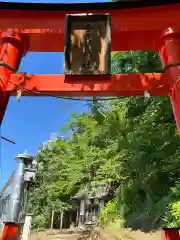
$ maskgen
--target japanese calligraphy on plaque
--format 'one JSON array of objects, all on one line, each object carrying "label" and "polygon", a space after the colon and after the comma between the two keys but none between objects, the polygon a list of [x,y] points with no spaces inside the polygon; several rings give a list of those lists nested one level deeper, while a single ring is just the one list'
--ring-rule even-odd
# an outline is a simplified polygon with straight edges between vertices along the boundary
[{"label": "japanese calligraphy on plaque", "polygon": [[65,74],[82,75],[106,74],[110,74],[111,62],[111,37],[110,14],[92,14],[88,15],[84,14],[85,15],[67,15],[66,20],[65,43],[65,64],[64,68],[65,70]]}]

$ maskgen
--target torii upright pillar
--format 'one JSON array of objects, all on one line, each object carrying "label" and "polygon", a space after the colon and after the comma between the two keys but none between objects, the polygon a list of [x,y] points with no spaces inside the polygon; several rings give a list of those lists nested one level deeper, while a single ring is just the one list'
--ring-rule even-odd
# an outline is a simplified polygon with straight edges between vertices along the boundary
[{"label": "torii upright pillar", "polygon": [[[169,78],[169,81],[173,83],[172,88],[170,93],[170,97],[173,110],[179,134],[180,134],[180,32],[178,29],[172,28],[167,28],[163,33],[161,38],[161,42],[159,50],[159,53],[161,58],[162,64]],[[180,237],[179,230],[175,229],[166,229],[162,230],[162,239],[165,240],[180,240]]]},{"label": "torii upright pillar", "polygon": [[9,79],[10,81],[11,74],[16,72],[19,66],[21,58],[23,54],[23,50],[24,50],[21,38],[18,34],[11,32],[8,31],[1,34],[0,39],[0,125],[1,125],[6,109],[9,99],[9,95],[6,90],[8,83]]},{"label": "torii upright pillar", "polygon": [[159,52],[163,66],[169,79],[169,81],[173,83],[173,87],[170,93],[170,97],[173,110],[179,134],[180,134],[180,33],[177,29],[169,28],[163,32],[161,39],[161,42]]}]

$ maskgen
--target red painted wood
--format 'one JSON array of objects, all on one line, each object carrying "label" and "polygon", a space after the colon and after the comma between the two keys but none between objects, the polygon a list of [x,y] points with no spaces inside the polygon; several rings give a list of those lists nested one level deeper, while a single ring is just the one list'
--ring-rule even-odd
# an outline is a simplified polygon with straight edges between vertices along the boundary
[{"label": "red painted wood", "polygon": [[[6,42],[5,40],[3,44],[2,41],[5,37],[10,37],[10,38],[15,40],[17,42],[16,43],[20,41],[20,39],[19,35],[16,34],[14,35],[11,33],[4,32],[0,37],[1,46],[0,47],[0,61],[9,65],[16,69],[18,67],[22,53],[16,46],[12,42],[10,43],[8,39]],[[13,71],[8,68],[4,66],[0,66],[0,126],[3,119],[7,106],[9,98],[9,94],[6,90],[8,84],[8,80],[9,80],[11,75]]]},{"label": "red painted wood", "polygon": [[[129,50],[141,50],[156,49],[160,33],[169,26],[175,26],[180,27],[179,15],[180,9],[180,4],[173,4],[171,5],[141,8],[110,10],[108,11],[112,16],[112,51]],[[82,13],[86,12],[97,13],[106,13],[107,10],[95,10],[89,11],[85,9],[80,11],[45,11],[23,10],[19,11],[15,10],[0,10],[0,31],[9,30],[15,30],[21,34],[22,33],[26,41],[27,49],[30,51],[43,52],[45,51],[64,52],[64,39],[65,17],[66,14]]]},{"label": "red painted wood", "polygon": [[6,223],[3,230],[2,236],[2,240],[20,240],[20,226],[18,224]]},{"label": "red painted wood", "polygon": [[[62,74],[58,75],[29,75],[25,76],[28,78],[23,86],[31,91],[24,91],[23,95],[30,96],[34,95],[31,90],[37,90],[39,93],[39,97],[45,93],[55,96],[127,96],[144,95],[144,91],[149,91],[151,95],[158,96],[165,96],[169,95],[169,92],[172,87],[165,74],[157,73],[148,73],[146,74],[119,74],[107,76],[66,76]],[[24,76],[23,74],[15,74],[11,76],[11,83],[8,84],[7,91],[12,95],[16,94],[15,84],[16,86],[23,80]]]},{"label": "red painted wood", "polygon": [[162,240],[180,240],[180,237],[179,230],[175,229],[165,229],[163,230],[162,231]]},{"label": "red painted wood", "polygon": [[[103,78],[97,76],[85,77],[81,76],[77,77],[66,77],[63,75],[29,75],[29,79],[25,81],[23,87],[30,89],[23,94],[33,96],[32,90],[38,91],[40,96],[46,93],[56,96],[128,96],[143,95],[144,91],[148,90],[152,95],[165,96],[169,95],[169,91],[171,91],[171,101],[178,129],[180,133],[180,86],[179,82],[180,70],[180,66],[173,66],[168,69],[165,74],[118,74]],[[180,36],[178,30],[168,29],[164,34],[160,45],[159,38],[160,32],[165,29],[176,26],[180,28],[179,14],[180,10],[180,3],[164,6],[128,9],[120,9],[108,11],[112,16],[112,51],[139,50],[152,50],[159,49],[163,65],[180,62]],[[85,9],[80,11],[50,11],[20,10],[0,10],[0,33],[16,31],[23,39],[27,51],[44,52],[54,51],[55,52],[64,52],[64,37],[65,15],[69,14],[89,12],[94,13],[102,13],[106,11],[98,10],[88,11]],[[0,85],[0,123],[1,123],[7,104],[9,95],[16,95],[16,90],[15,85],[18,86],[23,79],[23,75],[19,74],[15,75],[11,75],[12,71],[8,70],[4,67],[0,67],[1,84]],[[10,42],[6,42],[2,44],[0,51],[0,59],[14,67],[18,67],[22,52]],[[162,236],[163,240],[180,240],[179,235],[177,230],[162,230]],[[16,34],[17,40],[21,39]],[[7,237],[2,236],[3,240]],[[8,82],[9,78],[12,83]]]},{"label": "red painted wood", "polygon": [[[165,67],[169,65],[171,65],[166,71],[166,73],[169,79],[173,84],[173,86],[171,94],[171,102],[177,126],[179,132],[180,134],[180,82],[179,84],[180,77],[180,31],[176,28],[168,28],[168,29],[164,31],[161,39],[161,43],[162,43],[159,51],[162,61],[163,66]],[[178,64],[176,65],[172,65],[170,64]]]}]

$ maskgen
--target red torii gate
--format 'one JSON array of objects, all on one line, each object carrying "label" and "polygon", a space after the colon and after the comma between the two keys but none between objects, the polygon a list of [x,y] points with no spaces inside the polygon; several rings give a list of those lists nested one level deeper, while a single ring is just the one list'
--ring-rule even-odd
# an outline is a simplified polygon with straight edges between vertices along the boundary
[{"label": "red torii gate", "polygon": [[[0,3],[0,30],[1,34],[0,39],[1,46],[0,53],[0,122],[1,124],[8,103],[9,97],[16,94],[18,89],[22,87],[27,90],[22,95],[31,96],[35,95],[32,90],[38,91],[39,95],[50,94],[56,96],[127,96],[144,95],[144,91],[148,91],[151,96],[170,96],[178,130],[180,133],[180,87],[179,83],[180,77],[180,23],[179,19],[180,9],[180,1],[176,0],[163,1],[149,0],[145,1],[133,0],[123,0],[125,1],[112,3],[60,4],[50,4]],[[164,69],[164,73],[130,74],[119,74],[108,76],[66,76],[62,74],[56,75],[31,75],[23,73],[16,73],[21,59],[28,51],[41,52],[64,52],[64,32],[65,18],[66,14],[85,13],[107,13],[111,13],[112,31],[112,51],[118,51],[141,50],[156,50],[160,55]],[[165,229],[162,233],[164,240],[176,240],[180,238],[177,230],[166,231]]]}]

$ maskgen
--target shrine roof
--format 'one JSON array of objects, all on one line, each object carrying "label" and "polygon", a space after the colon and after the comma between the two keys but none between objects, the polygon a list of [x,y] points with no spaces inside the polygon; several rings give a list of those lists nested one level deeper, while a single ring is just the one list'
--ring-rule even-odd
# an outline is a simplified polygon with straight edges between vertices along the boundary
[{"label": "shrine roof", "polygon": [[110,185],[108,184],[102,184],[104,185],[94,186],[92,185],[88,186],[84,186],[81,188],[80,189],[76,194],[76,195],[71,198],[73,200],[90,199],[103,199],[107,197],[108,197],[110,190]]},{"label": "shrine roof", "polygon": [[111,2],[83,3],[58,3],[60,4],[52,3],[53,4],[47,3],[29,3],[9,2],[0,2],[0,10],[25,10],[32,11],[30,10],[47,11],[68,11],[89,10],[115,10],[122,9],[148,7],[165,5],[172,4],[176,4],[180,3],[180,0],[158,0],[160,1],[154,0],[120,0],[116,2]]}]

